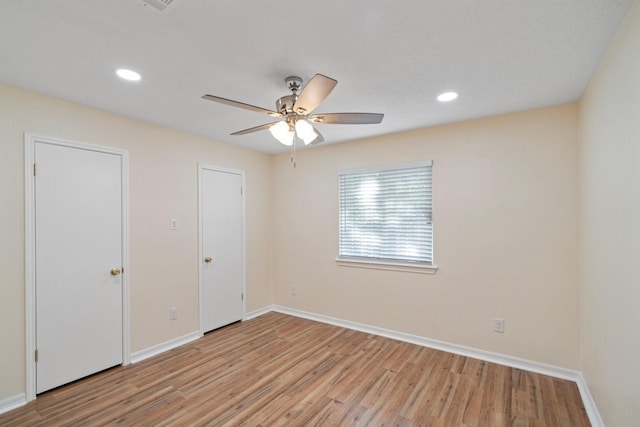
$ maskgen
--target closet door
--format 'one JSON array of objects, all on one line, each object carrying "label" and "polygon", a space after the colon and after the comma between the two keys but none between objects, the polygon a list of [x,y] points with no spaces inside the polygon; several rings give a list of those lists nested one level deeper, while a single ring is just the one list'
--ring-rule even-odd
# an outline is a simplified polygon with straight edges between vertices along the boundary
[{"label": "closet door", "polygon": [[244,215],[243,176],[242,172],[201,167],[200,172],[201,242],[202,306],[202,331],[207,332],[242,319],[244,314]]},{"label": "closet door", "polygon": [[122,276],[123,254],[123,199],[122,176],[123,160],[121,155],[54,143],[36,141],[34,148],[36,167],[34,191],[35,197],[35,280],[37,361],[36,366],[36,392],[40,393],[121,363],[123,359],[123,299]]}]

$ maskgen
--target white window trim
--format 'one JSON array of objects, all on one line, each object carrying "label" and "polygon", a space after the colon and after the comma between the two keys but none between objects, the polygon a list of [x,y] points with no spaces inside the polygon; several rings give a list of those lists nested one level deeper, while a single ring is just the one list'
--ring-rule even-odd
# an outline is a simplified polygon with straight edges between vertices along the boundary
[{"label": "white window trim", "polygon": [[343,175],[373,172],[380,171],[386,171],[393,170],[406,169],[427,166],[433,166],[433,160],[428,160],[426,161],[415,162],[407,163],[402,163],[391,165],[372,166],[368,167],[360,168],[348,169],[342,170],[338,172],[338,176]]},{"label": "white window trim", "polygon": [[[408,272],[434,275],[438,269],[437,264],[423,264],[371,258],[370,259],[362,258],[341,257],[338,255],[335,259],[337,266],[382,270]],[[338,176],[349,174],[365,173],[369,172],[401,169],[425,166],[433,166],[433,160],[426,161],[382,166],[373,166],[364,168],[348,169],[339,171]],[[432,241],[432,254],[434,251],[434,245]]]},{"label": "white window trim", "polygon": [[338,266],[363,268],[370,269],[408,272],[426,274],[435,274],[438,268],[437,265],[415,264],[370,259],[362,259],[344,258],[336,257],[335,261]]}]

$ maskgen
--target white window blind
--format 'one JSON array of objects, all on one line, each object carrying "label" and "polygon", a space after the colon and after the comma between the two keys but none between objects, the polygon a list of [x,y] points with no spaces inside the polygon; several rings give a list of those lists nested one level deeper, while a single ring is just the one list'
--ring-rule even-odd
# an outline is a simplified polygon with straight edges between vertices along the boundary
[{"label": "white window blind", "polygon": [[339,175],[339,259],[368,260],[373,261],[433,265],[432,181],[432,162],[406,167],[392,168],[359,172],[344,172]]}]

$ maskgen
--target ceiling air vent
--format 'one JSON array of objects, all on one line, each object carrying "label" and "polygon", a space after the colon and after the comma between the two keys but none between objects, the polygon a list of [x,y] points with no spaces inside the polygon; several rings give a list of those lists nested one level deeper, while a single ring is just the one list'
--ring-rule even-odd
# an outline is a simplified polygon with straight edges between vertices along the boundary
[{"label": "ceiling air vent", "polygon": [[142,4],[159,13],[165,15],[167,14],[177,7],[177,5],[183,0],[139,0]]}]

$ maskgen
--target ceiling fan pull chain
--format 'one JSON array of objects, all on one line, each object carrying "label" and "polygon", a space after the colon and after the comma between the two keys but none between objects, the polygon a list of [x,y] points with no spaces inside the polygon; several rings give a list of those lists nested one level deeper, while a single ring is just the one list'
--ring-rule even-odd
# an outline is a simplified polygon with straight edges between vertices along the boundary
[{"label": "ceiling fan pull chain", "polygon": [[295,168],[297,167],[296,156],[296,148],[295,133],[294,135],[294,140],[292,145],[293,151],[293,167]]}]

